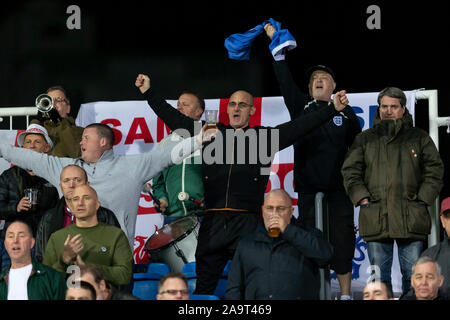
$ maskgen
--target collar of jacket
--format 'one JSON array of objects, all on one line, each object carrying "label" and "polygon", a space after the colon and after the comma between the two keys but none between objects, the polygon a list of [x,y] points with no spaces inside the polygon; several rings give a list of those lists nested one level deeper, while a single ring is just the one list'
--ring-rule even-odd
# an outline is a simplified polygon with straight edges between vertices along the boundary
[{"label": "collar of jacket", "polygon": [[[45,274],[46,272],[46,270],[42,268],[40,268],[40,266],[33,258],[32,261],[32,270],[30,276],[30,277],[36,274],[38,275]],[[6,283],[8,283],[8,279],[10,268],[10,267],[1,273],[0,278],[1,279],[5,280]]]},{"label": "collar of jacket", "polygon": [[[99,159],[95,165],[96,165],[100,162],[108,160],[110,160],[114,159],[114,153],[112,148],[105,151],[104,152]],[[82,161],[90,165],[94,165],[85,161],[81,158],[78,158]]]},{"label": "collar of jacket", "polygon": [[333,102],[329,101],[317,100],[311,97],[309,97],[313,100],[311,100],[304,106],[304,110],[310,107],[311,106],[313,107],[326,106],[330,105]]},{"label": "collar of jacket", "polygon": [[251,128],[255,128],[254,127],[250,127],[249,123],[246,127],[237,129],[234,128],[229,124],[225,126],[224,127],[225,130],[230,129],[235,131],[235,132],[239,130],[243,130],[244,132]]}]

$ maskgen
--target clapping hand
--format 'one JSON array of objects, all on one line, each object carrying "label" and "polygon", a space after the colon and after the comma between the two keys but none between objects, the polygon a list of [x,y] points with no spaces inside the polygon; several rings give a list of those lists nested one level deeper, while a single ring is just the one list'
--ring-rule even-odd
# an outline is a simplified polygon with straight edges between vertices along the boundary
[{"label": "clapping hand", "polygon": [[62,259],[64,263],[69,264],[74,260],[76,259],[78,254],[82,251],[84,247],[83,241],[81,234],[78,234],[72,238],[71,238],[70,234],[69,234],[66,239],[65,243],[64,244],[64,249],[62,255]]}]

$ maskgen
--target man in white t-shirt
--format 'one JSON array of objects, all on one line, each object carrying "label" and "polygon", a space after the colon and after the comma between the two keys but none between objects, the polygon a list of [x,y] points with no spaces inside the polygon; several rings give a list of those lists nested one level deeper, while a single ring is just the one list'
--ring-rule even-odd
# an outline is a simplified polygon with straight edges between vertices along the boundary
[{"label": "man in white t-shirt", "polygon": [[64,300],[66,288],[66,284],[62,275],[54,269],[39,263],[31,259],[31,250],[35,244],[35,240],[32,234],[31,228],[25,221],[16,220],[9,225],[6,231],[5,240],[5,247],[11,259],[11,266],[0,275],[0,300]]}]

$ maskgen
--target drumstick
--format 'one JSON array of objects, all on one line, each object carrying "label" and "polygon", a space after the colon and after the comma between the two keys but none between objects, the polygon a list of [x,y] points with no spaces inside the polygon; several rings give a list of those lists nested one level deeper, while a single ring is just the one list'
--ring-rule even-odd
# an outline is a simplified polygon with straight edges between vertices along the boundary
[{"label": "drumstick", "polygon": [[157,205],[156,210],[157,212],[161,212],[160,205],[161,207],[161,204],[159,200],[155,198],[152,192],[151,193],[151,189],[149,185],[149,184],[146,183],[143,188],[142,191],[147,193],[151,196],[153,200]]}]

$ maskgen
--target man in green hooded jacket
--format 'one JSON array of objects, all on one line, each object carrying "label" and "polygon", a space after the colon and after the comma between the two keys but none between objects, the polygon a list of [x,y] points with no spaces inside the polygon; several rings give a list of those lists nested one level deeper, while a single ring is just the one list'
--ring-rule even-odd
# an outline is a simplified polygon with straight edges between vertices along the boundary
[{"label": "man in green hooded jacket", "polygon": [[[176,220],[186,216],[203,210],[199,204],[202,200],[204,195],[204,190],[202,178],[202,169],[200,151],[197,151],[189,157],[184,159],[182,163],[169,167],[153,178],[152,182],[153,190],[153,194],[160,204],[159,208],[164,217],[164,224],[168,224]],[[179,97],[177,103],[177,108],[180,112],[194,120],[199,121],[205,109],[205,101],[196,94],[189,92],[184,92]],[[167,141],[181,141],[182,137],[173,132],[159,143],[162,144],[167,143]]]}]

